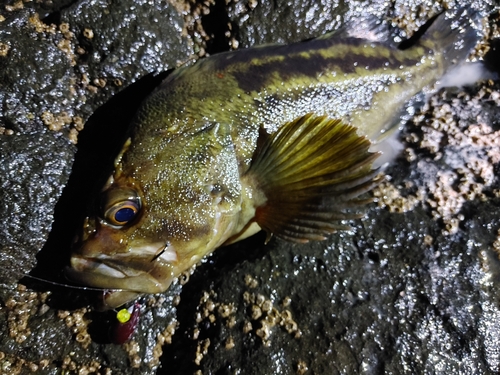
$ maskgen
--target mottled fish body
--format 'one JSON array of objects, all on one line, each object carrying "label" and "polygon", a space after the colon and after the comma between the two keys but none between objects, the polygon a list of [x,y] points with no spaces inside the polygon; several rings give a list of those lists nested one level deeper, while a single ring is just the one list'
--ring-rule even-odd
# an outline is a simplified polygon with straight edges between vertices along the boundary
[{"label": "mottled fish body", "polygon": [[417,93],[440,79],[452,64],[463,62],[478,39],[469,19],[476,16],[466,9],[441,14],[416,44],[402,51],[391,43],[354,37],[346,30],[308,41],[284,46],[269,45],[215,55],[173,72],[143,103],[135,119],[133,133],[116,162],[116,170],[104,188],[101,212],[98,217],[90,218],[81,242],[74,250],[68,275],[79,282],[97,287],[123,289],[112,294],[106,303],[112,308],[142,293],[157,293],[165,290],[175,277],[220,246],[246,237],[261,229],[284,239],[301,242],[320,239],[342,227],[340,221],[359,217],[359,208],[368,201],[359,197],[380,182],[372,166],[377,155],[369,149],[398,124],[404,104]]}]

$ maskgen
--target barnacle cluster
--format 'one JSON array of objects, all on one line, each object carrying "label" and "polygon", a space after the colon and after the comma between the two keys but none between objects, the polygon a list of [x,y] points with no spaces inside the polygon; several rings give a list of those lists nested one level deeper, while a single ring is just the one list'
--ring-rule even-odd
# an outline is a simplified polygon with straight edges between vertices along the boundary
[{"label": "barnacle cluster", "polygon": [[[36,329],[37,319],[48,313],[50,309],[46,302],[51,292],[35,292],[28,289],[23,284],[18,284],[17,288],[5,301],[4,306],[0,306],[0,313],[5,313],[7,317],[9,337],[17,343],[27,345],[32,339],[32,330]],[[36,373],[54,364],[48,359],[42,359],[35,361],[26,359],[16,354],[0,352],[0,374],[9,374],[13,375],[27,373]],[[83,349],[87,349],[91,343],[91,338],[87,331],[89,321],[85,316],[87,309],[83,308],[72,312],[59,310],[56,317],[62,320],[74,336],[74,340],[80,344]],[[71,352],[62,359],[59,367],[63,370],[71,371],[83,375],[96,373],[105,374],[110,374],[111,369],[103,369],[100,363],[94,360],[88,363],[81,363],[73,357],[76,352]]]},{"label": "barnacle cluster", "polygon": [[122,345],[127,353],[129,357],[129,361],[131,369],[132,368],[139,368],[142,362],[140,354],[140,345],[134,340],[132,340]]},{"label": "barnacle cluster", "polygon": [[[266,299],[262,294],[256,294],[245,291],[243,295],[244,302],[249,308],[250,320],[245,320],[243,327],[243,333],[249,333],[255,330],[255,334],[261,338],[264,345],[269,347],[273,328],[279,326],[284,329],[295,338],[300,338],[302,333],[297,324],[294,320],[291,312],[287,309],[279,310],[270,299]],[[282,302],[286,303],[289,299],[288,297]],[[253,327],[256,323],[257,327]]]},{"label": "barnacle cluster", "polygon": [[[225,327],[232,329],[237,325],[236,317],[237,309],[234,303],[224,303],[216,301],[217,296],[213,290],[209,292],[204,291],[200,299],[195,317],[195,324],[191,335],[192,339],[197,341],[197,347],[194,360],[194,363],[199,366],[203,358],[208,352],[211,342],[209,338],[203,339],[199,337],[204,326],[216,324],[218,318],[221,319]],[[226,339],[224,344],[225,350],[230,350],[234,348],[236,344],[232,335],[229,335]]]},{"label": "barnacle cluster", "polygon": [[208,354],[208,349],[210,346],[210,340],[211,339],[208,338],[198,341],[197,348],[194,361],[196,365],[200,366],[201,361],[206,354]]},{"label": "barnacle cluster", "polygon": [[308,367],[305,361],[299,360],[296,366],[296,374],[299,375],[303,375],[308,371]]},{"label": "barnacle cluster", "polygon": [[[391,20],[392,25],[403,31],[403,36],[407,37],[414,34],[427,20],[428,14],[438,14],[440,10],[435,8],[439,7],[439,2],[431,2],[414,5],[413,3],[407,4],[409,3],[400,2],[394,6],[394,14]],[[418,6],[420,12],[416,12],[415,9],[408,9],[409,7],[413,8]]]},{"label": "barnacle cluster", "polygon": [[[129,363],[132,368],[141,368],[142,365],[146,365],[152,369],[157,367],[160,363],[160,359],[163,353],[163,345],[172,343],[172,339],[179,325],[178,321],[174,319],[165,327],[157,329],[155,327],[156,340],[152,340],[145,343],[141,339],[144,332],[143,324],[138,323],[138,327],[143,327],[137,329],[137,333],[134,337],[136,338],[122,344],[122,348],[127,354],[129,358]],[[158,314],[160,318],[164,317],[165,310],[165,306],[177,305],[180,300],[180,296],[175,296],[172,300],[162,295],[152,295],[147,298],[145,304],[146,308],[142,308],[139,318],[139,322],[150,319],[147,315],[154,311]]]},{"label": "barnacle cluster", "polygon": [[74,33],[70,29],[69,23],[61,23],[58,27],[54,24],[48,25],[40,19],[38,13],[34,13],[29,19],[29,23],[33,26],[36,32],[41,33],[46,33],[50,34],[57,35],[58,38],[56,46],[67,56],[71,66],[75,66],[77,64],[74,44],[76,41]]},{"label": "barnacle cluster", "polygon": [[31,334],[31,330],[28,325],[30,317],[31,317],[38,313],[43,313],[45,310],[44,306],[49,293],[39,293],[28,291],[24,285],[18,284],[17,290],[5,302],[5,307],[7,310],[7,316],[9,336],[14,339],[18,343],[23,343]]},{"label": "barnacle cluster", "polygon": [[38,362],[27,361],[21,358],[11,355],[0,352],[0,374],[18,375],[18,374],[30,372],[36,374],[40,370],[45,369],[49,364],[49,360],[45,359],[41,360]]},{"label": "barnacle cluster", "polygon": [[13,135],[14,133],[15,132],[11,129],[8,129],[4,127],[1,127],[0,125],[0,135]]},{"label": "barnacle cluster", "polygon": [[50,130],[55,131],[59,131],[66,127],[70,126],[69,132],[68,136],[70,141],[74,144],[78,143],[77,142],[78,133],[83,130],[84,124],[83,119],[78,116],[71,117],[67,112],[62,112],[56,115],[48,111],[43,112],[41,117],[42,121]]},{"label": "barnacle cluster", "polygon": [[4,57],[7,56],[8,52],[9,52],[10,48],[9,44],[5,43],[0,43],[0,57]]},{"label": "barnacle cluster", "polygon": [[200,299],[200,302],[198,306],[195,318],[196,325],[192,332],[192,336],[193,340],[198,340],[200,332],[200,328],[199,326],[204,320],[208,320],[209,323],[212,324],[215,322],[216,318],[214,312],[215,312],[216,304],[212,299],[215,295],[213,291],[211,291],[211,295],[205,291]]},{"label": "barnacle cluster", "polygon": [[65,126],[71,123],[72,119],[70,115],[66,112],[63,112],[57,115],[55,115],[48,111],[42,112],[42,121],[50,130],[55,131],[59,131]]},{"label": "barnacle cluster", "polygon": [[[500,131],[494,129],[491,116],[483,116],[479,102],[491,102],[500,105],[500,90],[490,82],[473,94],[463,91],[454,96],[444,91],[433,96],[423,108],[420,114],[413,118],[413,131],[406,137],[408,161],[415,164],[414,172],[423,178],[415,181],[407,181],[398,187],[388,181],[380,185],[374,192],[380,206],[387,207],[393,212],[405,212],[412,209],[419,204],[423,204],[430,208],[433,219],[443,221],[443,234],[452,234],[456,232],[460,223],[464,218],[460,211],[467,201],[478,200],[485,201],[490,196],[497,196],[499,192],[491,188],[496,180],[495,168],[500,162]],[[416,154],[427,156],[416,161]],[[413,191],[407,195],[404,191]]]},{"label": "barnacle cluster", "polygon": [[[71,29],[70,24],[64,22],[58,25],[52,24],[47,24],[39,18],[39,14],[35,13],[29,18],[29,23],[38,33],[49,34],[55,41],[57,48],[61,50],[67,56],[71,66],[76,66],[79,56],[89,53],[84,47],[78,44],[78,40],[75,34]],[[78,116],[71,116],[65,112],[54,114],[49,111],[45,111],[41,116],[42,122],[52,130],[57,132],[68,127],[68,137],[71,142],[77,144],[78,133],[83,129],[84,122],[82,118]],[[91,94],[95,94],[107,85],[107,78],[101,77],[90,78],[87,73],[82,72],[79,79],[70,79],[71,84],[70,91],[75,98],[79,93],[79,100],[85,103],[86,99],[85,91]],[[89,41],[93,39],[95,35],[91,29],[86,28],[81,31],[81,35]],[[6,56],[9,51],[10,45],[0,43],[0,56]],[[122,82],[118,77],[111,80],[117,87],[122,86]]]},{"label": "barnacle cluster", "polygon": [[55,34],[57,30],[57,28],[55,24],[51,24],[49,25],[43,22],[40,18],[38,13],[34,13],[28,20],[30,25],[34,27],[35,31],[38,33],[46,33]]},{"label": "barnacle cluster", "polygon": [[[444,2],[439,1],[419,2],[406,2],[396,2],[389,16],[389,21],[401,31],[399,38],[395,38],[395,41],[398,42],[413,35],[428,21],[430,17],[438,15],[445,10],[451,7]],[[482,26],[483,36],[471,54],[472,59],[479,59],[485,56],[490,49],[490,40],[499,37],[499,29],[497,25],[500,18],[500,13],[494,12],[489,15],[493,22],[491,28],[489,23],[484,21]]]},{"label": "barnacle cluster", "polygon": [[244,279],[245,285],[249,288],[253,288],[251,289],[258,287],[258,281],[250,275],[246,274]]},{"label": "barnacle cluster", "polygon": [[206,56],[206,42],[211,38],[204,29],[202,22],[202,17],[208,15],[210,12],[210,7],[215,4],[215,0],[209,0],[201,2],[192,0],[190,1],[185,1],[175,0],[171,2],[176,8],[178,12],[184,16],[184,24],[183,35],[191,35],[193,39],[198,57]]},{"label": "barnacle cluster", "polygon": [[164,344],[172,344],[172,338],[178,326],[178,322],[176,321],[169,324],[163,331],[158,333],[156,337],[156,343],[153,349],[153,358],[149,365],[152,368],[157,366],[160,362],[160,358],[163,353],[163,349],[162,348]]},{"label": "barnacle cluster", "polygon": [[82,33],[85,38],[88,39],[92,39],[94,38],[94,34],[93,30],[89,28],[85,28]]},{"label": "barnacle cluster", "polygon": [[92,361],[88,364],[77,364],[75,360],[73,360],[72,355],[74,353],[70,353],[70,354],[64,357],[62,362],[61,369],[70,371],[72,373],[76,373],[80,375],[84,375],[102,373],[106,375],[111,375],[112,371],[108,368],[106,368],[101,371],[101,364],[96,361]]},{"label": "barnacle cluster", "polygon": [[92,341],[90,336],[87,330],[88,325],[90,321],[85,317],[87,310],[86,308],[82,308],[71,312],[63,310],[58,311],[58,318],[63,319],[67,327],[71,329],[76,341],[81,344],[84,349],[88,348]]},{"label": "barnacle cluster", "polygon": [[218,313],[221,318],[226,319],[225,323],[228,328],[232,328],[236,326],[236,321],[235,314],[237,310],[234,304],[235,303],[231,303],[225,304],[221,303],[218,307]]},{"label": "barnacle cluster", "polygon": [[[499,163],[500,133],[492,129],[492,119],[482,117],[480,103],[491,101],[499,105],[500,90],[490,82],[473,95],[463,91],[454,97],[445,91],[434,95],[409,124],[417,129],[406,136],[407,147],[405,153],[407,161],[411,163],[416,162],[416,170],[424,177],[425,181],[405,181],[401,184],[395,185],[389,180],[381,184],[374,192],[380,207],[386,207],[392,212],[408,212],[420,204],[430,207],[434,219],[442,221],[444,227],[443,234],[454,234],[458,229],[459,223],[465,218],[459,213],[464,203],[475,199],[486,200],[494,179],[494,167]],[[411,35],[423,24],[430,14],[437,14],[443,10],[438,3],[411,5],[424,9],[416,14],[414,9],[408,9],[402,3],[395,7],[391,22],[403,31],[401,36]],[[490,41],[500,37],[500,12],[493,12],[489,16],[491,22],[484,22],[482,29],[484,35],[470,55],[472,61],[481,60],[490,49]],[[417,158],[423,153],[428,154],[439,164],[442,158],[450,168],[434,168],[431,162]],[[477,117],[477,121],[472,123],[463,117],[465,112]],[[414,19],[415,14],[426,15],[423,19]],[[499,192],[492,191],[497,197]],[[425,173],[426,169],[432,172]]]},{"label": "barnacle cluster", "polygon": [[[48,25],[40,19],[37,12],[29,18],[29,22],[34,28],[36,32],[46,34],[51,34],[56,43],[57,48],[61,50],[66,55],[71,66],[77,65],[78,48],[76,48],[77,40],[69,24],[64,22],[58,25],[52,24]],[[41,116],[41,121],[53,131],[60,131],[68,127],[68,139],[74,144],[76,144],[79,131],[83,130],[83,119],[78,116],[72,116],[68,113],[64,111],[58,114],[54,114],[49,111],[44,111]],[[72,96],[77,96],[77,91],[75,80],[71,80],[72,84],[69,90]]]},{"label": "barnacle cluster", "polygon": [[[378,205],[381,207],[387,207],[390,212],[402,213],[411,211],[414,208],[423,200],[423,192],[420,188],[416,194],[403,195],[399,189],[390,182],[390,177],[374,189],[373,194],[377,199]],[[408,181],[405,186],[409,188],[413,183]]]},{"label": "barnacle cluster", "polygon": [[[283,328],[296,339],[300,338],[302,334],[297,324],[294,320],[291,312],[287,308],[291,302],[291,298],[287,296],[283,299],[281,305],[283,309],[279,310],[274,304],[272,300],[267,298],[262,294],[245,291],[243,294],[243,301],[251,318],[244,321],[242,328],[244,334],[249,334],[254,331],[256,335],[260,337],[265,346],[270,346],[270,339],[273,327],[278,326]],[[257,280],[249,275],[245,275],[245,284],[251,289],[257,288],[258,284]]]},{"label": "barnacle cluster", "polygon": [[5,9],[6,11],[10,12],[22,9],[24,8],[24,4],[22,0],[18,0],[18,1],[13,2],[13,4],[5,5]]},{"label": "barnacle cluster", "polygon": [[497,253],[499,260],[500,258],[500,228],[497,232],[497,237],[495,241],[493,243],[493,247],[494,251]]},{"label": "barnacle cluster", "polygon": [[[195,319],[196,324],[192,332],[192,340],[198,340],[196,355],[194,361],[198,366],[207,353],[211,343],[209,339],[200,339],[201,329],[201,324],[204,323],[209,325],[216,324],[217,319],[223,319],[224,325],[227,329],[233,329],[240,326],[244,334],[254,334],[262,339],[263,345],[270,346],[270,338],[274,327],[281,327],[296,338],[301,337],[301,332],[288,307],[291,301],[290,297],[285,297],[281,305],[283,309],[281,310],[274,306],[273,301],[261,294],[247,291],[243,292],[243,300],[246,306],[247,317],[240,322],[237,321],[237,309],[234,303],[224,303],[216,301],[217,296],[213,290],[209,292],[204,292],[200,300],[196,314]],[[224,346],[226,350],[232,350],[236,345],[235,338],[229,333],[225,339]],[[249,275],[245,275],[245,283],[249,289],[254,289],[258,287],[258,283],[256,279]]]},{"label": "barnacle cluster", "polygon": [[[217,6],[217,2],[214,0],[199,1],[191,0],[187,1],[173,0],[171,2],[176,8],[178,12],[184,16],[184,25],[183,34],[190,35],[194,43],[194,50],[196,53],[196,57],[203,57],[207,55],[206,48],[209,41],[213,39],[213,35],[205,30],[204,25],[203,18],[210,15],[212,8]],[[255,8],[259,1],[253,0],[246,2],[239,0],[226,0],[226,6],[232,6],[237,9],[239,13],[243,13]],[[239,42],[237,37],[234,32],[234,28],[232,22],[227,22],[225,34],[229,49],[234,50],[239,49]]]},{"label": "barnacle cluster", "polygon": [[[83,349],[88,349],[92,342],[92,340],[87,330],[90,320],[85,316],[89,309],[85,308],[81,308],[73,311],[60,310],[56,313],[58,318],[64,321],[65,325],[71,330],[75,341],[81,345]],[[59,367],[63,370],[82,375],[95,374],[100,374],[111,375],[112,371],[110,368],[103,367],[103,365],[96,360],[92,360],[89,362],[82,362],[76,357],[76,353],[72,351],[62,359],[62,363]]]},{"label": "barnacle cluster", "polygon": [[[49,307],[45,303],[50,293],[38,293],[28,290],[23,284],[18,284],[17,289],[5,301],[4,306],[0,306],[0,313],[6,313],[8,325],[7,325],[9,337],[14,340],[17,344],[21,344],[27,340],[31,335],[31,329],[29,325],[30,319],[36,315],[44,315],[47,311]],[[35,362],[27,360],[11,354],[0,352],[0,373],[16,375],[28,371],[34,373],[41,369],[43,369],[49,365],[49,360],[42,360]]]}]

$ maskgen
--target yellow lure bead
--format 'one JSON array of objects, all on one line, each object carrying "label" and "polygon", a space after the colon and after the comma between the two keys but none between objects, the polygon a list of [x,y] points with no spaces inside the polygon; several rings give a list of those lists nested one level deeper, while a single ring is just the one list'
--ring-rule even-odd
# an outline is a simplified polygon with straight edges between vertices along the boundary
[{"label": "yellow lure bead", "polygon": [[118,321],[121,323],[125,323],[129,321],[131,316],[131,313],[126,309],[121,309],[117,314],[116,316]]}]

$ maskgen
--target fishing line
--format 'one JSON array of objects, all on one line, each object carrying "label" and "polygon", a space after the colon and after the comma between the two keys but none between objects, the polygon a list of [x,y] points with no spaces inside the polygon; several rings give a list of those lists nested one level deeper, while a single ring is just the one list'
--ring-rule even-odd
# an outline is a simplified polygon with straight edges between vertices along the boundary
[{"label": "fishing line", "polygon": [[54,281],[50,281],[45,279],[40,278],[31,275],[25,274],[24,277],[30,278],[35,280],[54,285],[73,289],[91,291],[109,292],[124,291],[121,289],[110,289],[98,288],[81,286],[77,286],[59,283]]}]

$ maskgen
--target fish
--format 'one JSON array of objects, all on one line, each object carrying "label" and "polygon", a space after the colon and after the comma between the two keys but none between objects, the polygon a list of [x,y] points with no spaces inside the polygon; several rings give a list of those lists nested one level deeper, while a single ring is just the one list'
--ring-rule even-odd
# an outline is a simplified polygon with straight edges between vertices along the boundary
[{"label": "fish", "polygon": [[353,32],[352,24],[312,40],[283,45],[266,45],[214,55],[175,70],[144,100],[132,122],[132,131],[115,162],[115,169],[101,192],[99,214],[87,217],[79,239],[71,251],[70,266],[65,269],[68,278],[80,284],[112,290],[103,303],[106,308],[115,308],[142,295],[164,292],[178,276],[218,248],[246,238],[262,230],[271,236],[298,243],[322,240],[332,233],[349,228],[347,221],[362,217],[365,208],[372,199],[368,193],[384,179],[376,163],[380,153],[377,148],[398,126],[407,102],[442,78],[450,68],[465,61],[480,37],[474,25],[480,16],[469,7],[442,12],[413,44],[403,46],[380,38],[380,25],[375,23],[361,33]]}]

